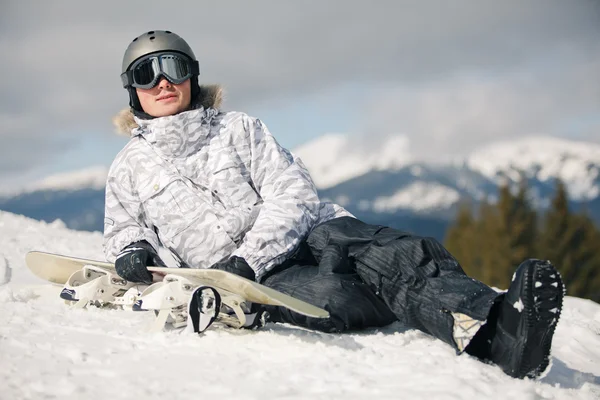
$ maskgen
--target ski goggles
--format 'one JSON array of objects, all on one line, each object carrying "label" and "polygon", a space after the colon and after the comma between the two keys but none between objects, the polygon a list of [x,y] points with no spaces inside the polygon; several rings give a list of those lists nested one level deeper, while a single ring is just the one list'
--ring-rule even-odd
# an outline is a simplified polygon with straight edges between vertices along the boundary
[{"label": "ski goggles", "polygon": [[148,89],[152,88],[157,85],[161,76],[164,76],[167,80],[173,84],[180,84],[193,76],[199,75],[199,66],[198,61],[194,61],[186,56],[175,53],[163,53],[148,56],[136,61],[125,73],[121,74],[122,83],[125,88],[130,86],[135,88]]}]

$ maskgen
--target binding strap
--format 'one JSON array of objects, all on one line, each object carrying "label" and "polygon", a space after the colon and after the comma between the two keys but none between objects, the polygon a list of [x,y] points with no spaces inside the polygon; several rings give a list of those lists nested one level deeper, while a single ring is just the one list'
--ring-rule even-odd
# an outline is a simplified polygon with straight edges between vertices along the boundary
[{"label": "binding strap", "polygon": [[200,286],[195,290],[190,299],[188,307],[188,326],[191,326],[194,332],[199,334],[205,331],[218,317],[221,307],[221,297],[219,293],[215,288],[208,286]]}]

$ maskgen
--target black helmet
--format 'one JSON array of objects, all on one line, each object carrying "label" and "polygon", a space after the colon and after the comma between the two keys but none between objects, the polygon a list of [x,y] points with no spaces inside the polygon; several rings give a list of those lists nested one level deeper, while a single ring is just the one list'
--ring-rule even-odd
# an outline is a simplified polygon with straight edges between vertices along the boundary
[{"label": "black helmet", "polygon": [[[128,90],[130,98],[130,106],[136,111],[143,113],[135,88],[131,84],[130,74],[131,74],[130,68],[139,60],[152,54],[169,53],[178,53],[187,57],[193,66],[190,71],[191,81],[191,98],[193,103],[200,91],[198,83],[198,79],[199,71],[197,59],[191,48],[185,40],[176,34],[170,31],[155,30],[144,33],[133,40],[126,49],[123,59],[121,74],[125,88]],[[168,79],[174,83],[171,79]]]}]

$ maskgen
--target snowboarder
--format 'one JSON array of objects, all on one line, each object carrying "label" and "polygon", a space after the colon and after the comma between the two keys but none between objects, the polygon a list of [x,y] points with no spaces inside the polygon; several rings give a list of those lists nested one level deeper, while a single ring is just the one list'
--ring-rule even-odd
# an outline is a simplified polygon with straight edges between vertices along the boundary
[{"label": "snowboarder", "polygon": [[261,121],[240,112],[220,112],[221,90],[218,86],[199,86],[199,64],[190,46],[175,33],[157,30],[144,33],[130,42],[123,59],[121,80],[129,95],[129,106],[114,119],[119,129],[132,137],[113,162],[107,179],[104,242],[106,259],[115,262],[117,273],[129,281],[149,283],[153,279],[146,266],[164,264],[158,255],[159,245],[169,249],[183,267],[220,269],[246,277],[330,311],[331,318],[323,320],[304,317],[282,308],[270,309],[271,320],[329,332],[339,332],[386,325],[396,320],[446,342],[458,351],[495,363],[512,377],[537,377],[547,368],[553,334],[562,308],[563,284],[559,274],[549,261],[527,259],[517,268],[508,292],[499,293],[465,274],[456,259],[436,240],[362,222],[340,206],[320,200],[312,180],[301,160],[280,146]]}]

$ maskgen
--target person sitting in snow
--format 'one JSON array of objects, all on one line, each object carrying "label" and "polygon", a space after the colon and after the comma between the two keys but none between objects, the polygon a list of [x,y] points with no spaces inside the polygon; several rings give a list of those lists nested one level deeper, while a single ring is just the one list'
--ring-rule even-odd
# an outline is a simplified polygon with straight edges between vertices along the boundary
[{"label": "person sitting in snow", "polygon": [[395,321],[437,337],[460,352],[497,364],[511,377],[538,377],[548,366],[552,339],[562,306],[564,282],[549,261],[528,259],[517,268],[508,292],[500,293],[465,274],[456,259],[436,240],[385,227],[364,223],[338,205],[320,200],[313,182],[301,160],[279,145],[262,121],[241,112],[221,112],[221,89],[217,86],[199,86],[199,64],[190,46],[174,32],[157,30],[143,33],[129,44],[124,55],[121,79],[129,94],[129,106],[114,119],[119,129],[132,137],[112,163],[107,181],[104,238],[105,258],[114,262],[119,275],[129,281],[151,283],[147,265],[164,265],[157,253],[160,245],[170,250],[183,267],[220,269],[250,279],[330,311],[329,319],[308,318],[283,308],[270,309],[270,320],[328,332],[338,332],[383,326]]}]

